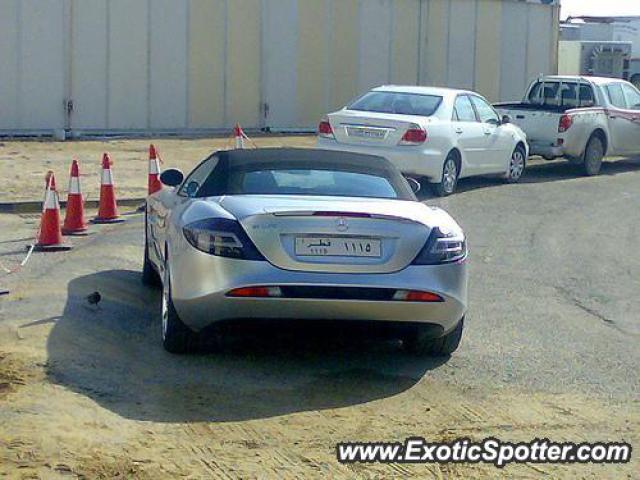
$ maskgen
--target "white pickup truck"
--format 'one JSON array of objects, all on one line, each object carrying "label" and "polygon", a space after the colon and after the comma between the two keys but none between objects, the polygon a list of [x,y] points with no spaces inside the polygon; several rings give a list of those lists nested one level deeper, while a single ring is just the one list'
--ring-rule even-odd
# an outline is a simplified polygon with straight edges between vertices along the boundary
[{"label": "white pickup truck", "polygon": [[629,155],[640,154],[640,91],[630,83],[619,79],[578,76],[546,76],[535,80],[530,86],[522,103],[499,103],[494,105],[499,113],[521,128],[527,135],[531,155],[539,155],[549,160],[564,156],[573,163],[581,165],[587,175],[599,174],[603,158],[608,155]]}]

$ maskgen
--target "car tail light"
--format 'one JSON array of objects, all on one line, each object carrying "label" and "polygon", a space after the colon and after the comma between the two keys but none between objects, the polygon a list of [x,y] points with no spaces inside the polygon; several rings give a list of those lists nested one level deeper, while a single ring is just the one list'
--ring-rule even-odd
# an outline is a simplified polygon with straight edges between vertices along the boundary
[{"label": "car tail light", "polygon": [[394,295],[393,299],[397,301],[418,302],[425,302],[429,303],[438,302],[444,302],[444,299],[439,295],[435,293],[422,291],[406,290],[398,290]]},{"label": "car tail light", "polygon": [[562,115],[559,121],[558,132],[561,133],[565,132],[570,129],[573,123],[573,119],[572,116],[568,115]]},{"label": "car tail light", "polygon": [[227,292],[226,296],[230,297],[247,298],[275,298],[283,296],[280,287],[258,286],[254,286],[248,287],[237,288]]},{"label": "car tail light", "polygon": [[320,122],[318,128],[318,136],[325,138],[329,138],[334,139],[334,135],[333,130],[328,118],[324,117]]},{"label": "car tail light", "polygon": [[402,138],[399,143],[399,145],[419,145],[423,143],[427,140],[427,132],[417,124],[411,124],[404,134]]},{"label": "car tail light", "polygon": [[466,240],[461,232],[444,232],[436,226],[432,231],[424,246],[412,263],[414,265],[432,265],[450,263],[460,261],[466,258],[467,252]]},{"label": "car tail light", "polygon": [[263,255],[259,252],[242,227],[237,221],[228,219],[205,219],[187,225],[183,228],[183,232],[186,239],[193,247],[201,251],[212,255],[247,260],[256,260],[265,261]]}]

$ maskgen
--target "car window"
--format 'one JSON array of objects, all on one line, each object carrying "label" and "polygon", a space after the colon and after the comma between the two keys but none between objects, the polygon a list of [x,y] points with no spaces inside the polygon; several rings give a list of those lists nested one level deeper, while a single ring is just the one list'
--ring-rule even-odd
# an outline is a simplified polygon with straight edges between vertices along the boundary
[{"label": "car window", "polygon": [[476,96],[471,97],[474,106],[475,106],[479,118],[481,122],[486,123],[490,123],[499,124],[499,117],[491,105],[481,98]]},{"label": "car window", "polygon": [[590,85],[586,85],[582,84],[580,87],[579,99],[578,106],[591,107],[595,105],[595,98],[594,94],[593,89]]},{"label": "car window", "polygon": [[635,110],[640,110],[640,92],[634,87],[630,85],[622,84],[622,87],[626,100],[627,108]]},{"label": "car window", "polygon": [[591,85],[573,82],[545,81],[541,81],[534,84],[530,91],[528,98],[529,102],[534,104],[573,107],[590,107],[595,105],[595,97]]},{"label": "car window", "polygon": [[178,195],[192,197],[196,196],[200,188],[205,182],[216,166],[218,162],[218,158],[216,156],[212,156],[203,161],[200,165],[197,166],[185,180],[178,191]]},{"label": "car window", "polygon": [[537,82],[531,89],[528,98],[529,102],[535,104],[552,104],[556,102],[560,85],[560,82],[553,82],[545,81],[543,82]]},{"label": "car window", "polygon": [[461,122],[477,122],[476,114],[470,99],[468,95],[459,95],[456,99],[454,108],[457,113],[458,119]]},{"label": "car window", "polygon": [[375,175],[353,172],[306,169],[288,169],[286,170],[264,170],[232,173],[229,183],[229,194],[246,194],[275,195],[289,194],[294,195],[345,196],[354,197],[396,198],[399,196],[387,178]]},{"label": "car window", "polygon": [[361,97],[347,107],[351,110],[384,113],[423,116],[431,116],[436,112],[442,101],[442,97],[434,95],[417,94],[397,92],[377,91],[371,91]]},{"label": "car window", "polygon": [[621,84],[617,83],[615,84],[610,84],[606,86],[607,93],[610,103],[616,107],[625,109],[627,108],[626,99],[625,99]]}]

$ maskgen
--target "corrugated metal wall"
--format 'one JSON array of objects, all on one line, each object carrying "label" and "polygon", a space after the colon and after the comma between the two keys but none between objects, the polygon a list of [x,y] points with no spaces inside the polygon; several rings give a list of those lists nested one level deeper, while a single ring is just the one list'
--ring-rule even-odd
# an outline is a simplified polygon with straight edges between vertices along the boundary
[{"label": "corrugated metal wall", "polygon": [[[340,107],[351,98],[373,86],[385,83],[443,85],[476,89],[492,100],[519,98],[530,78],[556,70],[558,6],[543,5],[547,0],[514,1],[510,0],[185,0],[0,0],[0,133],[47,131],[65,128],[77,132],[162,132],[211,131],[230,127],[237,121],[249,128],[297,129],[314,127],[322,113]],[[68,100],[73,102],[71,113],[67,114]]]}]

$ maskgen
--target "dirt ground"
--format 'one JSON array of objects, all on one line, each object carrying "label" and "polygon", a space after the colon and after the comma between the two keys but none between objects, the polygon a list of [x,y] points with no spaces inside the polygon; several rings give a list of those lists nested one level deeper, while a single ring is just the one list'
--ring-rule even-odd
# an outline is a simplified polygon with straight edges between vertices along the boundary
[{"label": "dirt ground", "polygon": [[[96,199],[99,195],[100,170],[102,153],[108,151],[114,163],[113,170],[118,197],[144,197],[146,193],[149,143],[153,143],[158,149],[163,162],[160,168],[177,167],[187,172],[214,150],[232,148],[233,138],[211,138],[189,139],[161,138],[157,139],[118,139],[56,142],[33,140],[26,141],[0,140],[0,176],[2,183],[0,190],[0,202],[23,200],[39,200],[43,197],[44,177],[48,170],[54,170],[59,191],[64,194],[67,188],[71,158],[77,158],[80,163],[83,192],[88,199]],[[312,147],[315,143],[314,135],[298,136],[287,136],[272,135],[251,138],[258,147],[288,146],[293,147]],[[246,142],[247,149],[254,143]]]},{"label": "dirt ground", "polygon": [[[25,255],[25,247],[38,223],[38,214],[0,215],[0,288],[10,288],[11,294],[0,297],[0,479],[195,479],[330,478],[527,479],[531,478],[638,479],[640,437],[639,317],[640,259],[637,254],[640,161],[607,162],[600,177],[585,179],[562,163],[534,166],[520,185],[506,185],[494,179],[462,180],[458,194],[446,199],[423,198],[429,204],[445,207],[464,227],[470,243],[470,311],[461,349],[450,358],[437,360],[409,356],[394,342],[331,330],[317,335],[292,332],[254,338],[247,348],[180,356],[167,354],[160,345],[160,292],[140,284],[143,215],[131,212],[122,225],[92,226],[89,237],[73,238],[73,251],[33,256],[26,267],[7,275]],[[401,441],[410,436],[422,436],[431,441],[495,437],[507,441],[530,441],[537,437],[570,442],[627,441],[635,448],[631,464],[617,465],[512,464],[500,471],[491,465],[338,464],[335,443],[347,441]],[[173,151],[197,159],[210,150],[209,140],[157,142],[165,158]],[[29,144],[21,151],[57,152],[60,165],[77,143]],[[122,142],[130,156],[146,168],[146,140]],[[109,142],[81,142],[94,159]],[[600,248],[603,232],[616,232],[616,248]],[[86,296],[97,289],[104,296],[99,309],[87,305]]]}]

